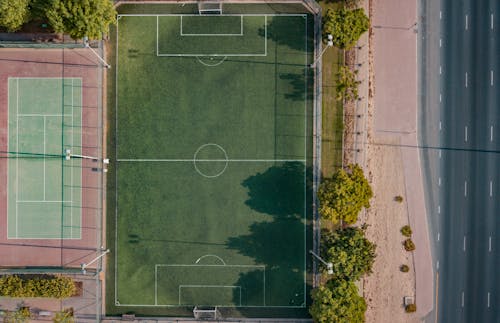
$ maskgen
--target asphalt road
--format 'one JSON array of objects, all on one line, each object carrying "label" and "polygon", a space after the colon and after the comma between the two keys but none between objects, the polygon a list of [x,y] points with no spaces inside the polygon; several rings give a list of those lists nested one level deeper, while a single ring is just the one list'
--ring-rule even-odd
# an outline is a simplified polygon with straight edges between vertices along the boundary
[{"label": "asphalt road", "polygon": [[500,67],[500,0],[423,0],[422,54],[421,85],[422,112],[421,145],[425,147],[422,152],[426,177],[427,205],[429,210],[436,277],[435,311],[427,318],[426,322],[475,323],[500,323]]}]

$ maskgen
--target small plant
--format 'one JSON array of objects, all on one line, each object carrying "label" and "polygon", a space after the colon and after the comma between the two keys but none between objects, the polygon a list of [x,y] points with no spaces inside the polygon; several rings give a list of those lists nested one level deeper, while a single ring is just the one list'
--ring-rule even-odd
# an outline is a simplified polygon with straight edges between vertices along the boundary
[{"label": "small plant", "polygon": [[403,236],[407,237],[411,237],[412,233],[411,227],[408,225],[406,225],[402,227],[400,231],[401,232]]},{"label": "small plant", "polygon": [[403,197],[400,195],[396,195],[398,196],[395,196],[394,200],[399,203],[402,203],[403,201]]},{"label": "small plant", "polygon": [[408,272],[409,272],[409,266],[405,264],[404,264],[400,266],[400,271],[405,273]]},{"label": "small plant", "polygon": [[53,320],[54,323],[73,323],[75,322],[74,317],[73,308],[69,308],[59,312],[56,312],[56,314]]},{"label": "small plant", "polygon": [[405,310],[407,313],[411,313],[416,312],[416,304],[408,304],[407,306],[406,304]]},{"label": "small plant", "polygon": [[409,238],[410,239],[406,239],[403,243],[404,247],[406,251],[414,251],[416,247],[413,241]]},{"label": "small plant", "polygon": [[30,308],[28,307],[21,307],[16,311],[10,311],[6,312],[4,317],[3,320],[4,323],[26,323],[30,321],[31,315]]}]

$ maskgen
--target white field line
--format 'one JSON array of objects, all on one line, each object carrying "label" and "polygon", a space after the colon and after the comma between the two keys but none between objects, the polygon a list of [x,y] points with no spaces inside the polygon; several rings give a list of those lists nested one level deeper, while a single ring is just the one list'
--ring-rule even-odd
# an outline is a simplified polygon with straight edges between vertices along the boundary
[{"label": "white field line", "polygon": [[[304,245],[303,253],[307,256],[306,235],[306,227],[307,219],[306,215],[307,205],[307,195],[306,197],[307,190],[306,186],[307,180],[306,181],[307,166],[304,161],[304,196],[303,194],[304,201],[303,218],[304,216],[303,227],[303,239]],[[308,96],[307,89],[307,68],[308,64],[307,55],[306,53],[304,56],[304,88],[305,98],[309,97]],[[307,100],[304,100],[304,138],[307,138]],[[307,270],[303,270],[303,275],[304,282],[303,289],[303,303],[306,304],[306,296],[307,294],[306,285],[307,275],[306,277]],[[304,51],[307,53],[307,29],[308,23],[306,14],[305,19]],[[304,156],[307,156],[307,142],[308,141],[304,140]],[[267,40],[267,16],[265,20],[266,32],[265,37]],[[306,256],[304,258],[304,269],[308,268],[307,267],[306,260]],[[264,285],[264,306],[265,304],[265,283]],[[267,52],[267,41],[266,43],[266,54]]]},{"label": "white field line", "polygon": [[44,154],[43,163],[43,198],[45,201],[46,197],[46,160],[45,156],[46,152],[46,118],[44,115],[43,120],[43,156]]},{"label": "white field line", "polygon": [[22,117],[62,117],[65,115],[61,114],[20,114],[17,116]]},{"label": "white field line", "polygon": [[243,15],[240,15],[240,33],[217,34],[200,34],[184,33],[183,30],[183,15],[181,15],[180,18],[180,35],[183,36],[206,36],[210,37],[211,36],[244,36],[243,29]]},{"label": "white field line", "polygon": [[[16,147],[16,152],[20,151],[19,150],[19,78],[17,78],[17,82],[16,97],[17,95],[16,104],[16,138],[17,142]],[[18,199],[19,195],[19,178],[18,180],[19,167],[18,163],[19,159],[17,157],[16,159],[16,200]],[[18,205],[16,202],[16,209],[15,228],[16,228],[15,232],[16,232],[15,236],[17,239],[18,235]]]},{"label": "white field line", "polygon": [[16,200],[17,203],[72,203],[72,201],[70,200]]},{"label": "white field line", "polygon": [[117,159],[118,162],[301,162],[305,163],[307,161],[304,159],[194,159],[189,159]]},{"label": "white field line", "polygon": [[[71,128],[71,146],[73,150],[74,144],[74,91],[74,81],[75,80],[71,79]],[[71,200],[75,199],[74,198],[73,196],[74,190],[73,180],[74,164],[74,159],[70,159],[71,167],[71,173],[70,177],[71,185]],[[73,206],[71,203],[70,214],[70,238],[73,238]],[[64,127],[62,130],[64,136]]]}]

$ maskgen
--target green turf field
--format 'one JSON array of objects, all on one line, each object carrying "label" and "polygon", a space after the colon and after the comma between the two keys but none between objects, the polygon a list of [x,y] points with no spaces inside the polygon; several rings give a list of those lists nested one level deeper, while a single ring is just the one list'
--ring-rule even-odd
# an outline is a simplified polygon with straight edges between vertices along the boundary
[{"label": "green turf field", "polygon": [[9,114],[8,167],[8,238],[13,239],[81,239],[81,159],[64,160],[64,149],[71,149],[73,154],[81,154],[81,131],[82,115],[81,78],[9,78],[8,85]]},{"label": "green turf field", "polygon": [[309,178],[312,122],[311,80],[308,65],[312,59],[310,17],[302,14],[288,15],[224,15],[220,16],[166,15],[121,15],[118,19],[116,42],[116,98],[114,151],[116,163],[110,174],[115,174],[114,195],[114,256],[111,300],[116,308],[166,308],[201,305],[266,308],[304,308],[306,304],[306,265],[310,210]]}]

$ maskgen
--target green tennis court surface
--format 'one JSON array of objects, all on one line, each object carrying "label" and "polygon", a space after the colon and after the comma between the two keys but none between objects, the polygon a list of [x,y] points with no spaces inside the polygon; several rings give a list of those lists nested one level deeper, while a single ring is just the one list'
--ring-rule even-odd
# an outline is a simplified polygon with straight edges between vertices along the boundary
[{"label": "green tennis court surface", "polygon": [[81,233],[81,160],[75,159],[65,160],[63,156],[64,149],[71,149],[74,154],[81,154],[81,78],[9,78],[8,87],[9,112],[8,169],[8,237],[12,239],[80,239]]},{"label": "green tennis court surface", "polygon": [[115,160],[115,190],[109,193],[117,198],[109,209],[116,211],[113,236],[115,262],[111,266],[110,294],[116,312],[123,308],[161,308],[195,306],[304,308],[306,304],[306,260],[309,231],[310,202],[309,179],[312,120],[311,80],[307,63],[311,62],[310,17],[300,14],[288,15],[224,15],[220,16],[166,15],[119,15],[117,31]]}]

